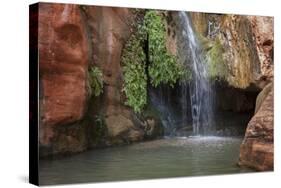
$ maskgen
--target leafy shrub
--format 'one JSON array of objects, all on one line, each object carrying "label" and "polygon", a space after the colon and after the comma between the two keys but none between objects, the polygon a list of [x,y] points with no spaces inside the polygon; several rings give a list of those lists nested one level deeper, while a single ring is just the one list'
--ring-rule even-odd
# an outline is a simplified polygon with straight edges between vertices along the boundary
[{"label": "leafy shrub", "polygon": [[[176,82],[180,79],[186,79],[188,71],[180,64],[177,61],[177,57],[169,54],[166,48],[166,30],[163,17],[154,10],[150,10],[145,12],[143,19],[138,19],[142,16],[138,17],[137,23],[133,24],[133,33],[127,42],[123,50],[121,62],[122,62],[124,74],[124,83],[123,90],[127,98],[125,104],[133,108],[134,112],[141,113],[147,103],[147,80],[149,75],[151,85],[155,87],[162,83],[167,84],[173,87]],[[143,47],[148,37],[148,48],[149,64],[145,64],[147,61]],[[148,65],[148,73],[144,70]],[[140,12],[141,15],[143,12]]]},{"label": "leafy shrub", "polygon": [[149,75],[151,79],[151,84],[156,88],[160,83],[167,84],[173,87],[173,86],[178,80],[184,76],[184,69],[182,65],[177,62],[177,57],[173,55],[169,54],[166,48],[166,28],[164,22],[164,18],[154,10],[149,10],[146,14],[144,18],[144,29],[147,33],[149,37],[149,60],[151,63],[149,66]]},{"label": "leafy shrub", "polygon": [[90,95],[99,96],[103,91],[103,75],[101,70],[97,67],[91,67],[89,71],[89,79],[90,89],[91,87],[90,91]]},{"label": "leafy shrub", "polygon": [[146,104],[147,102],[147,76],[145,73],[145,55],[141,46],[141,42],[136,35],[132,35],[130,39],[127,43],[123,51],[122,59],[124,75],[124,79],[125,81],[123,90],[127,96],[127,100],[125,104],[131,107],[132,107],[135,112],[140,113]]}]

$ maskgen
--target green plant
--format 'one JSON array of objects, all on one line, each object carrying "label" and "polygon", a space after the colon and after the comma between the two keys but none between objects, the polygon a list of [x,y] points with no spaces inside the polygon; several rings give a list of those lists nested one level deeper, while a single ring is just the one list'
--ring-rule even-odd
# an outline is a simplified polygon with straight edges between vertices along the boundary
[{"label": "green plant", "polygon": [[90,95],[99,96],[103,91],[103,75],[101,70],[97,67],[91,67],[89,71],[89,77],[90,91]]},{"label": "green plant", "polygon": [[147,76],[145,73],[145,55],[141,46],[141,42],[139,39],[139,35],[132,35],[130,39],[123,50],[122,57],[122,61],[124,74],[124,78],[125,82],[124,84],[123,91],[125,92],[127,99],[125,103],[127,105],[131,107],[132,107],[135,112],[140,113],[146,104],[147,102]]},{"label": "green plant", "polygon": [[149,50],[149,61],[151,62],[149,66],[149,73],[151,84],[156,88],[160,83],[167,84],[173,87],[173,86],[178,80],[184,76],[184,67],[176,60],[178,60],[176,56],[169,54],[166,48],[166,28],[164,22],[164,18],[157,11],[153,10],[149,10],[145,15],[144,20],[144,24],[143,29],[149,36],[148,40]]},{"label": "green plant", "polygon": [[[125,104],[133,108],[134,111],[138,113],[142,112],[147,103],[147,79],[150,78],[150,83],[155,87],[162,83],[164,84],[168,84],[173,87],[176,82],[180,79],[187,79],[190,74],[178,61],[177,57],[169,54],[166,48],[166,33],[164,19],[157,11],[150,10],[148,11],[138,13],[144,17],[138,16],[137,22],[132,25],[132,29],[133,33],[130,37],[122,51],[122,56],[121,60],[124,73],[124,83],[123,90],[127,98]],[[149,55],[149,60],[145,57],[144,46],[145,42],[148,42],[148,51],[145,52]],[[146,68],[148,68],[148,73],[146,72]],[[149,62],[149,64],[145,63]]]}]

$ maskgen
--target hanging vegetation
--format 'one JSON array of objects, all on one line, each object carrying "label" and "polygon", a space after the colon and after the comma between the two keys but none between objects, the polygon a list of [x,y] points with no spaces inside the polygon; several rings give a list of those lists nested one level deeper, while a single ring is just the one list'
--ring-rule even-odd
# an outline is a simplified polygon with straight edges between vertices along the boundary
[{"label": "hanging vegetation", "polygon": [[154,10],[149,10],[146,14],[144,18],[144,28],[147,33],[149,37],[148,41],[149,45],[149,61],[151,62],[149,66],[149,75],[151,79],[151,84],[155,87],[162,83],[165,84],[169,84],[172,88],[178,80],[184,76],[184,69],[182,65],[177,62],[177,57],[173,55],[169,54],[166,48],[166,30],[164,22],[164,18],[158,12]]},{"label": "hanging vegetation", "polygon": [[127,43],[123,51],[122,60],[123,67],[124,73],[124,81],[125,79],[123,90],[125,93],[127,97],[126,105],[132,107],[135,112],[140,113],[142,109],[143,109],[147,102],[147,76],[145,73],[145,55],[141,46],[139,38],[138,39],[139,34],[137,35],[132,35],[130,39]]},{"label": "hanging vegetation", "polygon": [[[125,104],[133,108],[135,112],[140,113],[147,103],[147,81],[148,77],[152,86],[156,87],[162,84],[169,84],[172,88],[179,79],[185,79],[187,73],[181,64],[177,63],[177,57],[168,53],[165,43],[166,43],[166,33],[164,21],[165,21],[162,15],[158,14],[158,12],[153,10],[148,10],[145,14],[142,20],[135,25],[133,25],[134,31],[124,48],[122,54],[122,62],[124,74],[124,81],[125,79],[123,90],[125,92],[127,99]],[[149,47],[147,52],[145,52],[143,47],[146,41]],[[146,59],[145,53],[148,53],[149,60]],[[146,66],[148,66],[148,76],[145,70]]]}]

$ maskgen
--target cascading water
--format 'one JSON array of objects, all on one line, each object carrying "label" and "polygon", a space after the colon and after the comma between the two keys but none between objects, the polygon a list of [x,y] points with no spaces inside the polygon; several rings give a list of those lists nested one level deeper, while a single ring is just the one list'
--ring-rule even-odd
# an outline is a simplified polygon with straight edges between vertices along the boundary
[{"label": "cascading water", "polygon": [[150,88],[149,93],[150,99],[152,104],[156,107],[159,112],[159,114],[162,124],[164,127],[164,135],[167,136],[175,136],[175,132],[177,127],[176,125],[178,124],[176,116],[177,115],[173,112],[171,104],[172,104],[171,99],[170,93],[170,89],[169,87],[165,87],[161,85],[156,89]]},{"label": "cascading water", "polygon": [[192,78],[187,80],[181,81],[177,87],[173,88],[166,87],[150,88],[149,90],[150,102],[160,113],[161,121],[164,127],[165,136],[179,136],[202,135],[212,135],[213,118],[212,99],[212,92],[208,77],[207,65],[204,61],[199,43],[193,30],[191,20],[185,12],[179,12],[177,18],[179,31],[177,36],[179,41],[181,41],[179,45],[179,57],[186,67],[186,69],[191,71],[192,75]]},{"label": "cascading water", "polygon": [[[212,123],[213,112],[212,107],[212,100],[211,96],[212,92],[208,78],[207,65],[203,60],[199,43],[193,30],[191,20],[185,12],[179,12],[179,17],[182,27],[182,34],[184,46],[191,52],[184,61],[186,67],[192,70],[192,78],[190,82],[182,81],[182,107],[183,119],[186,119],[187,114],[187,110],[186,103],[188,97],[190,97],[191,109],[192,119],[193,135],[207,135],[211,133]],[[189,96],[187,91],[187,89],[189,85]]]}]

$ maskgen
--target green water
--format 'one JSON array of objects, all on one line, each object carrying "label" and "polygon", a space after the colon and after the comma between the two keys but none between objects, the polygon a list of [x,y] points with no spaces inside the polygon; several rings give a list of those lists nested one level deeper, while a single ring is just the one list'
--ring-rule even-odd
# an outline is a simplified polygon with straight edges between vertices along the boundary
[{"label": "green water", "polygon": [[188,138],[169,138],[139,143],[127,146],[118,147],[94,150],[86,152],[66,158],[53,160],[44,160],[40,161],[39,176],[41,186],[43,185],[77,183],[96,182],[130,180],[175,177],[226,174],[249,172],[249,170],[240,168],[236,165],[239,155],[239,149],[242,139],[230,137],[190,137]]}]

